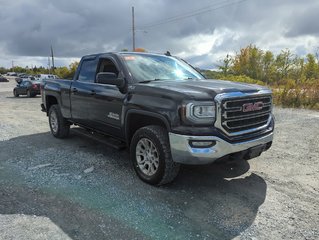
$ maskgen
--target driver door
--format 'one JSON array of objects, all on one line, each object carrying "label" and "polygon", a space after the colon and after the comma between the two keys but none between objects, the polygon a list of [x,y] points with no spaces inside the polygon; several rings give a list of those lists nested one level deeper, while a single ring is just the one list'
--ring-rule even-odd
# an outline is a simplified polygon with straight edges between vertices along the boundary
[{"label": "driver door", "polygon": [[[100,130],[111,135],[122,138],[121,124],[122,116],[122,108],[125,96],[125,94],[121,93],[118,87],[113,85],[96,83],[95,81],[94,88],[94,100],[90,103],[92,103],[90,115],[92,117],[96,127]],[[104,56],[99,60],[99,63],[97,73],[102,72],[110,72],[115,73],[117,77],[120,73],[120,68],[118,64],[115,59],[111,56]]]}]

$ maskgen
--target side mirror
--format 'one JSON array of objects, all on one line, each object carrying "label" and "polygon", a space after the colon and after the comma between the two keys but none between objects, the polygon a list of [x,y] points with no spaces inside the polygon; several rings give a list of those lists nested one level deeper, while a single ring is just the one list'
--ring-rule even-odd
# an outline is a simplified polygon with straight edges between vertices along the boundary
[{"label": "side mirror", "polygon": [[23,81],[22,80],[21,78],[17,78],[15,79],[18,84],[19,84]]},{"label": "side mirror", "polygon": [[105,84],[114,85],[120,88],[124,87],[125,82],[123,78],[118,78],[116,74],[112,72],[101,72],[97,74],[96,78],[96,82],[101,84]]}]

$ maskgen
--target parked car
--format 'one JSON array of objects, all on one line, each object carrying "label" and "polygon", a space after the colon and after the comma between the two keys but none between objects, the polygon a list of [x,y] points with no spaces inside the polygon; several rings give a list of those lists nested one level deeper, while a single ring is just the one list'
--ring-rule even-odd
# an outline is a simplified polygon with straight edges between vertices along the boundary
[{"label": "parked car", "polygon": [[9,80],[2,75],[0,75],[0,82],[9,82]]},{"label": "parked car", "polygon": [[21,75],[19,78],[19,74],[17,78],[15,78],[15,81],[19,84],[23,81],[28,80],[35,81],[35,78],[33,76],[25,74],[26,75]]},{"label": "parked car", "polygon": [[17,76],[17,73],[13,72],[7,72],[7,74],[5,75],[10,76]]},{"label": "parked car", "polygon": [[20,73],[16,75],[18,76],[16,77],[23,78],[27,78],[29,75],[25,73]]},{"label": "parked car", "polygon": [[220,80],[207,79],[190,65],[176,57],[158,54],[129,52],[95,54],[83,57],[72,81],[63,79],[55,80],[46,80],[41,87],[42,95],[42,109],[49,118],[49,125],[53,136],[59,138],[68,137],[70,125],[75,124],[89,130],[85,132],[94,136],[102,135],[104,141],[111,141],[110,145],[120,148],[128,146],[133,165],[138,177],[149,184],[160,185],[173,181],[178,174],[181,164],[208,164],[216,161],[235,160],[246,160],[257,157],[263,152],[270,148],[273,140],[274,122],[272,111],[272,92],[267,87]]},{"label": "parked car", "polygon": [[33,82],[30,80],[25,80],[23,81],[22,81],[15,87],[13,91],[13,95],[16,97],[18,97],[21,95],[27,95],[27,97],[35,97],[35,96],[40,94],[40,84],[38,83]]},{"label": "parked car", "polygon": [[60,78],[56,75],[50,74],[39,74],[35,76],[36,81],[38,81],[42,83],[44,81],[42,80],[51,79],[56,79]]}]

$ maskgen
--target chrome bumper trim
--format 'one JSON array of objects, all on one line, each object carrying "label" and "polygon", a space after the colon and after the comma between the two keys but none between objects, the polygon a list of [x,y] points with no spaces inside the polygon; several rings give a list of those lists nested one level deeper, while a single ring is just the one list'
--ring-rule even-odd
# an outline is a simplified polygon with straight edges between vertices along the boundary
[{"label": "chrome bumper trim", "polygon": [[[169,135],[170,145],[172,157],[173,161],[180,163],[187,164],[192,164],[197,165],[211,163],[222,157],[232,153],[243,151],[256,146],[265,144],[273,140],[273,132],[265,136],[252,140],[235,143],[230,143],[218,137],[214,136],[191,136],[176,134],[170,132]],[[216,143],[214,146],[205,148],[195,148],[190,146],[189,141],[215,141]]]}]

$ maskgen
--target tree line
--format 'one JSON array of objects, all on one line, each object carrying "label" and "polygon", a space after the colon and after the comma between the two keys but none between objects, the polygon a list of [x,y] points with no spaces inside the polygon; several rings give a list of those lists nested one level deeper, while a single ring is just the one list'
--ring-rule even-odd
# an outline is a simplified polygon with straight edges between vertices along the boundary
[{"label": "tree line", "polygon": [[[299,56],[288,49],[281,50],[281,52],[276,55],[272,52],[263,50],[254,45],[248,45],[247,47],[240,49],[240,51],[233,55],[228,55],[222,60],[218,66],[219,71],[215,73],[223,76],[223,77],[231,75],[238,76],[242,76],[262,82],[268,85],[286,84],[287,79],[296,83],[304,83],[317,80],[319,79],[319,52],[313,53],[309,53],[304,57]],[[214,75],[208,71],[208,74]]]},{"label": "tree line", "polygon": [[12,68],[8,69],[9,68],[0,67],[0,73],[3,74],[10,72],[24,73],[32,75],[43,74],[53,74],[59,76],[60,78],[67,79],[72,79],[79,63],[79,62],[76,61],[71,63],[67,68],[66,66],[51,68],[49,69],[42,66],[38,67],[37,66],[31,67],[31,68],[27,66],[25,67],[16,66]]}]

